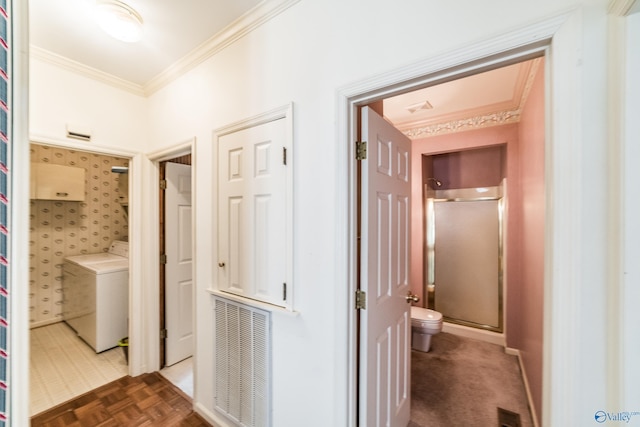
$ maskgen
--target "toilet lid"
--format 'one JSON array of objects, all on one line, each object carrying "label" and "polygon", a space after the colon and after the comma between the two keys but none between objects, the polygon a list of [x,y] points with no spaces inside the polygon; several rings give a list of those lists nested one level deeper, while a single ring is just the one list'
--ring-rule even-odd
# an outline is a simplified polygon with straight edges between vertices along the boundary
[{"label": "toilet lid", "polygon": [[421,307],[415,307],[411,306],[411,318],[415,320],[431,322],[438,322],[442,320],[442,314],[439,312],[430,309],[426,309]]}]

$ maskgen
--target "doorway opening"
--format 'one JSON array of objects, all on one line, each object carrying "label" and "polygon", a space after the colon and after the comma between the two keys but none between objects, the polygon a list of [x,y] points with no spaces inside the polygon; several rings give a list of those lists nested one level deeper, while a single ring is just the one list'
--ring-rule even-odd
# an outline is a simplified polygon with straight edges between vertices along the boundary
[{"label": "doorway opening", "polygon": [[129,291],[130,263],[128,258],[129,230],[127,210],[129,174],[121,172],[127,170],[132,159],[125,155],[89,151],[33,141],[30,145],[31,159],[30,200],[30,317],[31,375],[30,414],[33,415],[129,373],[126,356],[119,344],[129,333]]},{"label": "doorway opening", "polygon": [[[412,145],[415,151],[417,135],[424,134],[420,140],[417,160],[411,162],[412,168],[411,177],[414,181],[409,199],[418,201],[418,210],[414,207],[410,208],[410,216],[405,220],[413,225],[392,223],[389,229],[396,228],[411,230],[407,235],[412,239],[409,261],[420,260],[412,267],[406,278],[411,299],[418,294],[422,301],[429,301],[426,264],[422,262],[426,257],[428,250],[426,229],[428,228],[425,202],[428,198],[425,189],[430,180],[442,182],[433,172],[433,167],[424,167],[423,157],[470,151],[477,148],[505,146],[510,141],[503,130],[496,133],[495,129],[507,127],[516,128],[519,120],[519,105],[512,111],[495,110],[488,112],[477,111],[475,116],[455,117],[456,111],[448,111],[444,121],[427,123],[413,128],[400,120],[394,121],[386,109],[385,103],[424,90],[435,90],[442,86],[459,83],[465,79],[474,79],[483,74],[488,74],[512,67],[522,67],[522,64],[535,64],[539,69],[539,75],[544,77],[544,67],[538,64],[545,53],[545,46],[537,46],[513,56],[499,60],[488,61],[484,64],[466,65],[474,70],[472,71],[462,65],[463,72],[450,70],[425,77],[418,77],[405,84],[391,84],[385,88],[375,88],[369,93],[350,96],[348,110],[350,127],[349,134],[359,141],[368,138],[360,133],[360,123],[368,120],[360,116],[362,107],[368,106],[379,113],[405,135],[414,137]],[[411,363],[401,363],[397,358],[391,361],[394,366],[376,359],[382,353],[375,354],[368,345],[373,342],[379,344],[384,341],[380,336],[366,336],[372,332],[371,322],[373,318],[379,319],[381,315],[375,311],[378,301],[385,299],[375,293],[377,290],[367,285],[367,265],[372,265],[371,260],[367,263],[368,252],[374,251],[377,257],[381,252],[379,247],[368,245],[380,243],[370,235],[374,229],[366,225],[376,219],[364,220],[372,206],[360,201],[361,194],[365,194],[371,182],[363,170],[367,168],[356,161],[352,168],[352,186],[354,220],[357,225],[356,230],[357,243],[352,243],[352,248],[360,248],[354,255],[356,263],[352,264],[355,287],[354,298],[362,298],[363,292],[370,295],[365,296],[366,309],[356,309],[351,325],[355,328],[352,334],[353,352],[352,373],[356,372],[356,385],[354,391],[355,420],[360,425],[369,424],[373,417],[385,417],[402,412],[397,407],[381,408],[381,401],[376,401],[375,397],[391,396],[388,402],[403,402],[402,398],[393,394],[400,390],[396,384],[407,384],[407,379],[398,378],[397,373]],[[512,154],[505,154],[504,165],[498,163],[497,180],[495,187],[503,186],[512,192],[518,188],[517,168],[518,162],[517,129],[508,129],[511,133],[516,132],[511,147]],[[534,408],[540,409],[542,373],[542,337],[544,304],[541,298],[535,309],[536,330],[541,333],[535,338],[539,340],[538,363],[534,372],[536,386]],[[402,326],[403,340],[401,336],[394,338],[389,334],[387,338],[402,347],[407,347],[402,342],[410,342],[411,329],[407,321],[410,317],[408,306],[406,305],[402,315],[389,320],[387,331]],[[539,180],[538,195],[543,202],[545,198],[545,131],[544,126],[536,134],[540,159],[536,170]],[[433,103],[429,100],[424,98],[412,103],[404,102],[404,109],[412,114],[420,110],[431,110]],[[459,179],[471,168],[449,164],[440,170],[450,174],[451,180]],[[504,314],[498,308],[503,301],[497,300],[495,305],[496,329],[500,329],[504,319],[506,332],[509,328],[508,307]],[[544,252],[537,254],[541,274],[534,279],[541,295],[544,287]],[[546,215],[543,203],[541,210],[536,213],[541,220],[537,226],[540,232],[539,248],[544,247],[544,219]],[[513,345],[516,355],[518,342],[507,342],[507,333],[481,331],[498,336],[497,341],[504,347]],[[370,134],[366,152],[382,152]],[[545,117],[544,102],[545,84],[543,79],[539,89],[542,94],[541,101],[542,109],[537,117]],[[385,246],[393,249],[389,254],[392,258],[400,252],[395,244],[403,245],[402,237],[396,242]],[[474,184],[457,186],[456,190],[469,188],[473,189],[486,188],[486,184],[472,183]],[[377,366],[387,365],[391,371],[385,372],[366,370],[373,364]],[[399,347],[391,351],[404,357],[407,362],[410,358],[410,351],[403,351]],[[497,280],[494,290],[498,298],[503,297],[501,280]],[[478,134],[482,130],[493,134],[483,139],[478,144]],[[515,248],[517,239],[511,243],[512,261],[517,258]],[[511,204],[521,203],[522,199],[515,192]],[[384,159],[376,158],[378,168],[389,163]],[[495,262],[498,263],[502,257],[496,244]],[[515,178],[507,185],[502,183],[505,175]],[[449,331],[463,335],[470,333],[464,328],[461,333],[458,328]],[[464,131],[466,136],[475,133],[471,142],[460,136]],[[379,381],[377,375],[386,376],[390,381]],[[468,92],[462,91],[465,100],[473,96]],[[389,265],[402,258],[398,256],[389,260]],[[402,167],[389,173],[400,175]],[[389,386],[387,390],[377,389],[381,384]],[[517,273],[519,265],[514,263],[513,273]],[[377,286],[380,291],[380,278],[376,276]],[[378,231],[386,232],[387,228],[377,227]],[[511,301],[510,304],[522,304],[522,301]],[[376,259],[378,266],[387,264]],[[515,213],[512,213],[512,219],[517,225]],[[400,288],[402,284],[398,281],[393,284]],[[404,295],[398,295],[398,300],[404,300]],[[515,321],[513,324],[511,333],[515,332]],[[393,293],[387,293],[391,298],[395,298]],[[371,408],[376,408],[377,413],[371,412]],[[392,279],[400,279],[402,275],[397,276]],[[396,271],[401,271],[403,266],[399,267]],[[403,155],[397,154],[398,160]],[[521,95],[517,102],[523,100]],[[515,238],[515,230],[511,232]],[[374,168],[375,164],[367,167]]]},{"label": "doorway opening", "polygon": [[158,272],[159,288],[159,324],[161,335],[159,342],[159,363],[160,373],[191,397],[193,397],[194,370],[193,365],[194,325],[193,234],[192,186],[193,181],[192,164],[192,147],[189,143],[187,148],[181,147],[157,160],[157,167],[160,185],[158,195],[158,241],[159,267]]}]

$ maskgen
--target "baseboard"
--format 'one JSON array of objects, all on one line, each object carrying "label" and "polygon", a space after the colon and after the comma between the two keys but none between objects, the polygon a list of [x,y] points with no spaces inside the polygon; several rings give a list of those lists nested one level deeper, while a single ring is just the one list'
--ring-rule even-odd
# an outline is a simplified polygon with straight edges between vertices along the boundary
[{"label": "baseboard", "polygon": [[217,416],[211,411],[202,404],[200,403],[194,403],[194,411],[201,416],[208,422],[212,425],[218,427],[233,427],[228,421],[222,418]]},{"label": "baseboard", "polygon": [[43,321],[38,322],[34,322],[30,324],[29,329],[32,329],[50,325],[63,322],[63,320],[59,318],[54,318],[56,319],[51,319]]},{"label": "baseboard", "polygon": [[505,334],[481,329],[464,326],[447,322],[444,322],[442,332],[451,333],[451,334],[461,336],[478,340],[501,346],[502,347],[506,347],[506,343]]},{"label": "baseboard", "polygon": [[533,425],[535,427],[539,427],[536,409],[533,400],[525,368],[522,359],[521,355],[520,350],[512,348],[505,347],[505,354],[512,355],[517,357],[523,380],[526,394],[527,396],[528,404],[531,414]]}]

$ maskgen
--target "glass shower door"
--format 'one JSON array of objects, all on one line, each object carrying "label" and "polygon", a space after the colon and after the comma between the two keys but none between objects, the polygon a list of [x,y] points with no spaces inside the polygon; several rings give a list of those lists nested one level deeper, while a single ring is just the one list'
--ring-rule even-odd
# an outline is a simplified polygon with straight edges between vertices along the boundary
[{"label": "glass shower door", "polygon": [[450,322],[502,332],[502,238],[501,227],[502,199],[483,200],[455,199],[434,199],[431,220],[433,225],[430,229],[433,234],[428,240],[431,244],[428,268],[433,272],[427,276],[433,281],[428,288],[434,291],[433,299],[436,310],[442,313],[445,319]]}]

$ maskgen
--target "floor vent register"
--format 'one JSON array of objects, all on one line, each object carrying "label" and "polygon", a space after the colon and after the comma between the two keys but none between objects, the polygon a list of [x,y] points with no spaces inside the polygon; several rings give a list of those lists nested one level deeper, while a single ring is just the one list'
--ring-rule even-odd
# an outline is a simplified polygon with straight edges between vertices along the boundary
[{"label": "floor vent register", "polygon": [[498,413],[498,427],[521,427],[520,414],[498,407],[497,409]]}]

